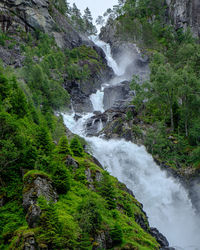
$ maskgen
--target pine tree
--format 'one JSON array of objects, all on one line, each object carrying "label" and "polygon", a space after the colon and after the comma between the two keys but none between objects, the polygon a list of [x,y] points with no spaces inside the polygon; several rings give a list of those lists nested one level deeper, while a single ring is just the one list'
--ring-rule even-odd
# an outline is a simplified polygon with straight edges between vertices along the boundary
[{"label": "pine tree", "polygon": [[83,148],[78,138],[76,137],[74,137],[71,142],[70,145],[71,151],[72,151],[74,156],[81,157],[84,155],[83,150]]},{"label": "pine tree", "polygon": [[71,153],[68,141],[66,136],[62,136],[59,141],[59,143],[57,147],[57,150],[58,154],[67,155],[71,154]]},{"label": "pine tree", "polygon": [[91,12],[88,7],[84,10],[83,22],[84,20],[84,31],[89,35],[95,34],[97,32],[96,28],[93,24],[93,20]]}]

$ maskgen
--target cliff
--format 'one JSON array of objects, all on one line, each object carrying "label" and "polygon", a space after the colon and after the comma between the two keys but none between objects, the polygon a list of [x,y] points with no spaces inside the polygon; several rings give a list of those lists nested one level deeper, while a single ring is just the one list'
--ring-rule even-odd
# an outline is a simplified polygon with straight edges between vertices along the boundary
[{"label": "cliff", "polygon": [[196,37],[200,37],[200,2],[197,0],[166,0],[167,6],[168,6],[167,13],[168,19],[169,17],[169,22],[174,26],[176,30],[182,28],[184,29],[184,32],[187,28],[191,28],[192,32]]}]

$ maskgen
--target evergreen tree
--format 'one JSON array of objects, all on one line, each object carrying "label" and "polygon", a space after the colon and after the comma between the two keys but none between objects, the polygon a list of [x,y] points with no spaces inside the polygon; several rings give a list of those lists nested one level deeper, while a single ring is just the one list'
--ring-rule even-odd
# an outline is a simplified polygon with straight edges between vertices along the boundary
[{"label": "evergreen tree", "polygon": [[67,192],[70,188],[70,177],[69,173],[64,165],[60,164],[62,165],[56,165],[58,166],[54,167],[53,178],[52,176],[54,186],[55,186],[58,192],[58,193],[62,194],[66,194]]},{"label": "evergreen tree", "polygon": [[97,32],[96,28],[93,24],[93,20],[91,12],[88,7],[84,10],[83,22],[84,20],[84,26],[85,26],[84,28],[85,32],[89,35],[95,34]]},{"label": "evergreen tree", "polygon": [[106,172],[105,172],[102,179],[99,183],[99,188],[98,188],[100,193],[105,199],[107,203],[108,208],[111,209],[115,209],[116,207],[116,203],[115,198],[116,200],[116,194],[115,194],[113,185],[111,181],[108,173]]},{"label": "evergreen tree", "polygon": [[48,154],[50,153],[53,147],[52,140],[51,136],[48,130],[48,128],[43,125],[44,126],[40,126],[38,130],[37,137],[37,143],[38,147],[43,153]]},{"label": "evergreen tree", "polygon": [[71,142],[70,144],[70,148],[73,153],[73,155],[79,157],[83,157],[84,153],[83,148],[78,138],[76,137],[74,137]]},{"label": "evergreen tree", "polygon": [[77,7],[75,3],[74,3],[72,8],[71,11],[71,19],[74,26],[74,27],[80,31],[84,31],[84,22],[82,18],[81,12],[80,11]]},{"label": "evergreen tree", "polygon": [[57,151],[59,155],[60,154],[67,156],[66,155],[72,154],[71,153],[68,141],[66,136],[62,136],[59,141],[59,143],[57,147]]}]

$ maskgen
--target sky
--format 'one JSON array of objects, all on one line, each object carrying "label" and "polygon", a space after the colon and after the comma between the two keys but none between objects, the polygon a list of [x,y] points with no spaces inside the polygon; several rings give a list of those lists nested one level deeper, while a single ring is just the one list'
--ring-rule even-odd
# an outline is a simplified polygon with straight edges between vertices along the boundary
[{"label": "sky", "polygon": [[89,7],[92,13],[93,19],[96,20],[96,19],[99,15],[103,15],[104,12],[109,8],[111,8],[118,3],[118,0],[68,0],[71,6],[74,2],[76,4],[79,9],[83,12],[86,7]]}]

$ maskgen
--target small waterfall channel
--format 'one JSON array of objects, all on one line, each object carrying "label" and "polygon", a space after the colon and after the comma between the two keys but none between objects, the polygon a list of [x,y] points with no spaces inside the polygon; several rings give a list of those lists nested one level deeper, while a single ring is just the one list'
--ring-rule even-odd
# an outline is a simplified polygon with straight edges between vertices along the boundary
[{"label": "small waterfall channel", "polygon": [[[151,155],[147,153],[146,148],[121,139],[115,140],[107,140],[97,137],[87,137],[85,131],[85,125],[87,120],[93,116],[93,113],[81,114],[81,118],[77,120],[74,119],[75,112],[63,114],[65,125],[74,133],[84,137],[91,147],[92,153],[107,170],[120,181],[126,184],[128,188],[132,190],[138,200],[144,205],[144,209],[149,217],[150,226],[158,228],[161,233],[166,236],[171,246],[178,250],[200,250],[200,220],[193,210],[191,202],[188,198],[188,193],[180,183],[175,179],[169,176],[157,166]],[[108,63],[113,69],[116,75],[116,79],[112,82],[116,83],[118,78],[124,74],[124,69],[121,69],[111,55],[110,46],[96,37],[92,37],[93,42],[104,50]],[[102,88],[89,97],[93,105],[94,111],[104,112],[103,98],[104,94],[104,87],[109,83],[103,83]],[[103,129],[101,121],[99,124],[99,130]]]}]

